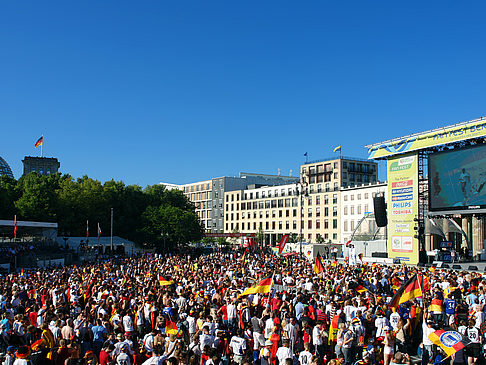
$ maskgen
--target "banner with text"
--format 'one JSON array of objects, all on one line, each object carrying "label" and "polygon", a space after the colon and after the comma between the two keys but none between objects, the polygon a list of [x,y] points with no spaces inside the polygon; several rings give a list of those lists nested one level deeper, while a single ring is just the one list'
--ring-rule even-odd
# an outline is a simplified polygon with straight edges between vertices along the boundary
[{"label": "banner with text", "polygon": [[399,157],[389,157],[388,162],[388,249],[388,258],[397,258],[411,264],[417,264],[419,256],[418,253],[418,239],[414,238],[416,232],[414,229],[415,224],[414,219],[418,213],[418,159],[416,154],[410,154]]},{"label": "banner with text", "polygon": [[423,134],[395,140],[389,143],[375,146],[369,149],[369,159],[374,159],[382,157],[396,155],[440,145],[479,137],[486,136],[486,119],[479,119],[464,124],[448,127]]}]

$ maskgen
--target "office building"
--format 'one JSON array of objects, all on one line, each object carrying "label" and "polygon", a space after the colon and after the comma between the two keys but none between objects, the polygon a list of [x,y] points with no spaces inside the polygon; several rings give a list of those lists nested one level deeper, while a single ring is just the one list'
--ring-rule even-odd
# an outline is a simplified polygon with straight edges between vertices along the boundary
[{"label": "office building", "polygon": [[57,173],[59,169],[60,164],[57,158],[37,157],[25,156],[22,161],[23,165],[23,175],[25,175],[32,172],[36,172],[42,175],[47,175]]}]

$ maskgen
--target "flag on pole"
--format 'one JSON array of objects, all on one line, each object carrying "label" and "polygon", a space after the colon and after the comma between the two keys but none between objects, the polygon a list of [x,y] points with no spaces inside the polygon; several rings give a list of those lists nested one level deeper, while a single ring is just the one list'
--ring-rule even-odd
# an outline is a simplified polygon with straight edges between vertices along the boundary
[{"label": "flag on pole", "polygon": [[42,136],[36,141],[35,146],[36,149],[38,146],[42,146],[43,144],[43,136]]},{"label": "flag on pole", "polygon": [[333,149],[333,152],[336,152],[341,151],[341,145],[338,146]]},{"label": "flag on pole", "polygon": [[304,153],[304,156],[307,157],[308,156],[308,152]]},{"label": "flag on pole", "polygon": [[100,237],[102,232],[100,226],[99,222],[98,224],[98,240]]},{"label": "flag on pole", "polygon": [[158,278],[159,284],[162,286],[166,286],[174,284],[174,281],[172,280],[166,280],[163,276],[159,275]]},{"label": "flag on pole", "polygon": [[422,292],[417,274],[416,274],[408,280],[401,288],[397,290],[392,299],[390,306],[393,307],[397,307],[401,304],[411,300],[423,296]]},{"label": "flag on pole", "polygon": [[313,270],[316,274],[318,274],[324,271],[324,266],[323,266],[320,254],[319,252],[316,257],[314,265]]},{"label": "flag on pole", "polygon": [[257,284],[247,289],[241,294],[237,298],[248,295],[260,293],[262,294],[269,293],[273,282],[272,277],[269,277],[262,280]]},{"label": "flag on pole", "polygon": [[428,338],[436,345],[441,347],[447,355],[449,357],[455,353],[471,343],[469,339],[464,337],[459,333],[455,331],[445,331],[441,329],[429,334]]},{"label": "flag on pole", "polygon": [[87,219],[86,232],[86,241],[88,244],[89,236],[89,222]]},{"label": "flag on pole", "polygon": [[17,235],[17,223],[16,214],[14,217],[14,239],[16,239]]},{"label": "flag on pole", "polygon": [[285,246],[289,238],[289,235],[283,235],[279,244],[279,256],[283,251]]}]

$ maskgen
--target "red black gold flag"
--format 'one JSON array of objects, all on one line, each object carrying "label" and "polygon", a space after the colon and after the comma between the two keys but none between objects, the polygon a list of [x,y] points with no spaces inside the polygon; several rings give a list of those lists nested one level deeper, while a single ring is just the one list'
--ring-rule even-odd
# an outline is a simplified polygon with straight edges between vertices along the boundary
[{"label": "red black gold flag", "polygon": [[36,149],[38,146],[42,146],[43,142],[43,136],[42,136],[36,141],[35,146]]},{"label": "red black gold flag", "polygon": [[158,278],[159,283],[161,286],[165,286],[174,284],[174,281],[172,280],[166,280],[163,276],[159,275]]},{"label": "red black gold flag", "polygon": [[445,331],[441,329],[433,332],[428,336],[431,341],[436,345],[441,347],[447,355],[448,357],[452,355],[466,346],[470,343],[469,339],[464,337],[459,333],[455,331]]},{"label": "red black gold flag", "polygon": [[318,274],[324,271],[324,266],[323,266],[320,254],[318,253],[316,257],[314,265],[313,270],[316,274]]},{"label": "red black gold flag", "polygon": [[358,293],[362,293],[368,291],[368,289],[361,285],[357,285],[355,289]]},{"label": "red black gold flag", "polygon": [[418,278],[416,274],[411,278],[401,287],[396,292],[392,299],[390,306],[393,307],[397,307],[401,304],[411,300],[422,296],[422,292]]}]

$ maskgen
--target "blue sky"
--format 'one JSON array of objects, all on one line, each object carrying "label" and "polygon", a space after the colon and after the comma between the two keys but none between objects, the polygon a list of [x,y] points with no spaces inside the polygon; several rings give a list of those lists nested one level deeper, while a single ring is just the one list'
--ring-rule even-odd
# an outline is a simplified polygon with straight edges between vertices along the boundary
[{"label": "blue sky", "polygon": [[44,155],[59,157],[62,172],[78,177],[85,175],[104,181],[112,178],[143,186],[160,182],[187,183],[240,172],[276,173],[279,167],[285,175],[291,168],[296,174],[308,151],[310,160],[331,157],[334,146],[342,145],[343,155],[367,158],[364,145],[486,115],[485,64],[486,55],[485,4],[479,1],[376,2],[370,1],[142,1],[24,1],[0,3],[0,95],[1,155],[9,162],[17,179],[21,174],[23,156],[40,154],[33,146],[39,135],[45,135]]}]

